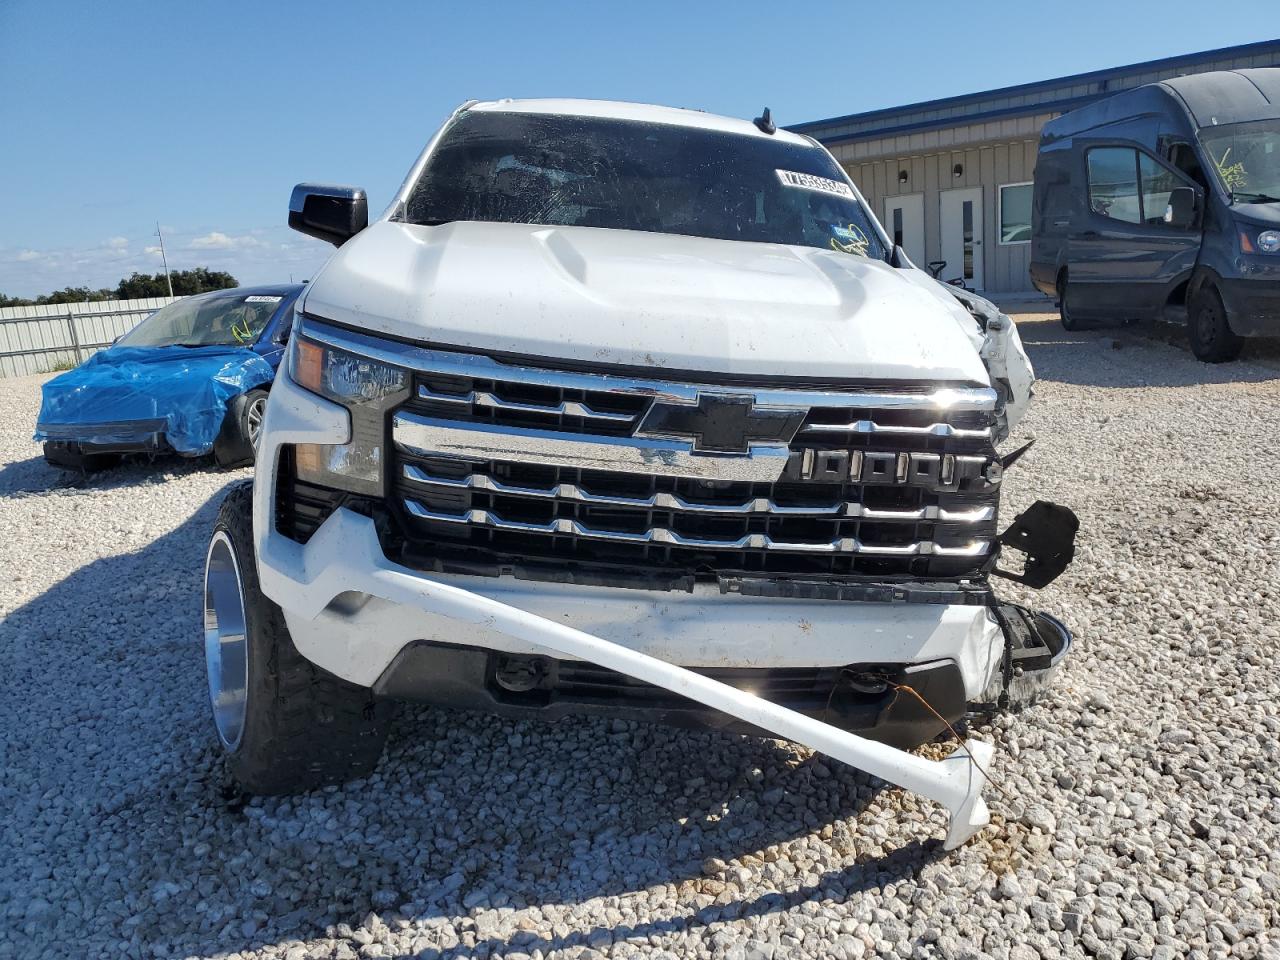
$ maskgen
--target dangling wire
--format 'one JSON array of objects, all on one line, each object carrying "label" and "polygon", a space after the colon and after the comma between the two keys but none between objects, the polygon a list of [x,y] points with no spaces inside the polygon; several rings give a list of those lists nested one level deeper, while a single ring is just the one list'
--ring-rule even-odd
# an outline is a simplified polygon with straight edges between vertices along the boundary
[{"label": "dangling wire", "polygon": [[946,728],[968,756],[973,765],[989,783],[996,787],[1007,799],[1015,799],[1000,783],[994,780],[983,766],[979,763],[970,750],[965,739],[961,737],[952,724],[935,709],[919,692],[909,685],[895,683],[890,681],[889,686],[897,692],[906,691],[912,695],[936,718],[943,723]]}]

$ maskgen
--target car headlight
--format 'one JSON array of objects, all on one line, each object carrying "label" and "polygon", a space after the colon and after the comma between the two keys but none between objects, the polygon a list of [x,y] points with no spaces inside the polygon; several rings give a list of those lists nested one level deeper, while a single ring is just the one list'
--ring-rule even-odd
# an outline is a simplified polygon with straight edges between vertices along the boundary
[{"label": "car headlight", "polygon": [[1257,240],[1257,247],[1260,252],[1271,254],[1280,253],[1280,230],[1266,230],[1259,234]]},{"label": "car headlight", "polygon": [[383,491],[382,463],[385,438],[385,412],[392,405],[407,396],[409,377],[405,370],[308,339],[302,334],[296,334],[292,340],[288,371],[290,377],[303,388],[345,406],[351,418],[351,440],[344,444],[297,444],[294,448],[296,477],[305,482],[364,494],[381,495]]}]

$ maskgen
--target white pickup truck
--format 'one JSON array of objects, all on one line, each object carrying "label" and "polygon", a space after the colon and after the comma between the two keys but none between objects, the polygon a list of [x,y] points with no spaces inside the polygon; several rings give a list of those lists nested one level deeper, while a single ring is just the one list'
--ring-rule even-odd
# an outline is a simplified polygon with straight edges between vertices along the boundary
[{"label": "white pickup truck", "polygon": [[997,602],[989,584],[1002,541],[1030,552],[1022,580],[1047,583],[1067,563],[1075,520],[1067,510],[1040,503],[1001,539],[996,516],[1004,466],[996,447],[1028,406],[1033,374],[1012,322],[981,298],[934,281],[894,248],[839,164],[815,140],[775,128],[767,115],[752,122],[654,106],[578,100],[506,100],[462,105],[431,140],[383,215],[370,224],[363,190],[302,183],[291,197],[290,225],[339,246],[297,302],[291,351],[270,395],[254,481],[227,496],[209,548],[206,578],[206,649],[215,726],[234,775],[250,792],[282,793],[362,776],[378,762],[394,701],[408,699],[519,716],[607,715],[796,736],[802,716],[901,750],[1050,673],[1071,644],[1057,620]]}]

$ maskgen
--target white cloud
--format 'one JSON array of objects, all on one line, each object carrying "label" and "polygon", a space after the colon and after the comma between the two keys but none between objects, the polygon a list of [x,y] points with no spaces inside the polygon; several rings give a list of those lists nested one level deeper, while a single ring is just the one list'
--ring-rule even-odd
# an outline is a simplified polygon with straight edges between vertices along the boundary
[{"label": "white cloud", "polygon": [[260,246],[261,242],[257,237],[250,235],[232,236],[216,230],[208,234],[192,239],[187,245],[189,249],[212,250],[225,250],[246,249]]},{"label": "white cloud", "polygon": [[[175,271],[201,266],[229,272],[245,285],[305,279],[326,260],[333,248],[320,242],[302,239],[282,226],[256,229],[247,227],[237,231],[185,232],[176,227],[164,229],[169,270]],[[92,245],[33,249],[26,247],[0,247],[0,293],[17,296],[36,296],[69,286],[110,287],[133,272],[154,273],[161,269],[160,247],[156,238],[141,231],[131,238],[117,237],[94,241]]]}]

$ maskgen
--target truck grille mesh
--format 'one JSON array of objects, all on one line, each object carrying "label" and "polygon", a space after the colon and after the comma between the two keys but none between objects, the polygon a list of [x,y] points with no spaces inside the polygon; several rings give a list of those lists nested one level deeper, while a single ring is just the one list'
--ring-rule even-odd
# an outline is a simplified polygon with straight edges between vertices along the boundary
[{"label": "truck grille mesh", "polygon": [[[389,465],[389,505],[403,534],[406,553],[422,557],[458,556],[500,564],[530,562],[605,564],[702,574],[753,572],[768,574],[963,577],[979,572],[993,560],[999,479],[994,457],[991,410],[950,410],[904,393],[901,405],[812,406],[792,443],[785,471],[775,483],[745,482],[526,463],[517,459],[443,456],[393,444]],[[471,423],[588,437],[630,436],[643,418],[654,394],[618,390],[603,376],[600,390],[454,375],[419,374],[409,400],[396,411],[462,426]]]}]

